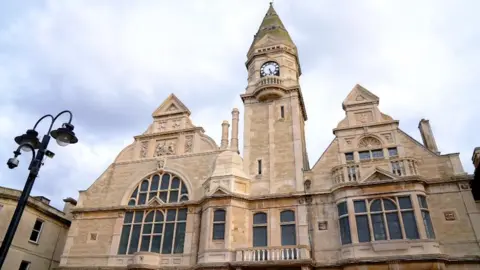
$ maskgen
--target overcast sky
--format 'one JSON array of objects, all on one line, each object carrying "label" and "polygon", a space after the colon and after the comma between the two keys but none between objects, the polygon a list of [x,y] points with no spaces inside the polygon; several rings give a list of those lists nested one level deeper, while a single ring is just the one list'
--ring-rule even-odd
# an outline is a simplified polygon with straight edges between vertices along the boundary
[{"label": "overcast sky", "polygon": [[[133,136],[143,133],[152,120],[151,114],[171,92],[175,93],[191,110],[194,124],[205,127],[206,132],[219,143],[222,120],[230,120],[233,106],[243,111],[240,96],[246,88],[246,53],[268,7],[268,1],[250,0],[101,1],[97,0],[69,1],[10,0],[2,3],[0,14],[0,160],[6,162],[16,147],[13,138],[32,126],[38,118],[47,113],[54,114],[69,108],[74,114],[73,122],[80,143],[62,149],[52,141],[50,149],[57,154],[54,159],[47,160],[31,194],[50,197],[54,206],[63,207],[62,199],[68,196],[77,198],[79,190],[88,188],[124,147],[133,141]],[[400,128],[421,142],[417,124],[422,117],[430,120],[441,153],[460,152],[465,171],[473,172],[471,157],[473,148],[480,145],[478,119],[480,76],[480,19],[478,15],[480,1],[405,1],[374,1],[276,0],[274,6],[298,48],[303,72],[301,84],[309,117],[307,124],[307,140],[310,164],[314,164],[333,138],[332,130],[345,115],[340,104],[355,84],[359,83],[380,97],[380,109],[400,121]],[[6,165],[0,166],[0,185],[22,190],[26,178],[29,155],[25,154],[18,169],[9,170]],[[45,132],[48,124],[44,122],[39,130]]]}]

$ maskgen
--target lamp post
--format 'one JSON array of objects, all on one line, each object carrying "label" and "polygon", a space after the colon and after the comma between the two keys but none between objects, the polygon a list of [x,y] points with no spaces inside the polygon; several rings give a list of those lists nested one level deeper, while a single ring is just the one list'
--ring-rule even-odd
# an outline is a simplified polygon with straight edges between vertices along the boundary
[{"label": "lamp post", "polygon": [[[9,159],[7,164],[10,169],[14,169],[18,166],[19,162],[17,158],[22,152],[32,152],[32,158],[28,168],[30,172],[21,195],[19,199],[14,213],[2,243],[0,250],[0,270],[5,260],[21,218],[35,180],[43,163],[44,156],[52,158],[55,154],[47,149],[50,140],[50,136],[54,138],[60,146],[65,146],[69,144],[76,144],[78,140],[73,131],[74,127],[71,123],[73,115],[70,111],[66,110],[61,112],[54,117],[48,114],[40,118],[36,123],[32,129],[27,130],[25,134],[16,137],[15,141],[19,146],[14,152],[14,157]],[[41,143],[38,138],[38,132],[35,130],[40,122],[49,117],[51,121],[47,134],[43,135]],[[57,129],[52,131],[52,128],[56,120],[65,113],[69,114],[69,121]]]}]

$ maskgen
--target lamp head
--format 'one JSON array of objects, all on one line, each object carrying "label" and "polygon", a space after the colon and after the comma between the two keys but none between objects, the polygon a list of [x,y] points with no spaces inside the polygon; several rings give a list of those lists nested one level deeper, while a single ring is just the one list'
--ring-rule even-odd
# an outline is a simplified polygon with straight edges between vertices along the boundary
[{"label": "lamp head", "polygon": [[78,142],[78,139],[73,131],[74,130],[74,126],[73,125],[68,123],[64,123],[61,127],[55,130],[51,131],[50,135],[55,139],[60,146],[66,146],[70,144],[74,144]]},{"label": "lamp head", "polygon": [[[15,142],[20,145],[23,144],[27,144],[31,145],[34,149],[38,149],[40,145],[40,142],[38,138],[38,132],[33,129],[28,129],[24,135],[18,136],[15,138]],[[21,147],[22,151],[28,152],[31,151],[31,147]]]}]

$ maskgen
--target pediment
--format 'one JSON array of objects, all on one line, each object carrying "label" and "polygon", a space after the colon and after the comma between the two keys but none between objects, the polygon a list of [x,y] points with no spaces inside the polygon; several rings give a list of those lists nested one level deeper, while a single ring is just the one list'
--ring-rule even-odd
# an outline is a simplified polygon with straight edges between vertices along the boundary
[{"label": "pediment", "polygon": [[153,113],[152,115],[154,118],[173,114],[185,113],[185,114],[189,115],[191,114],[188,108],[172,93]]},{"label": "pediment", "polygon": [[369,103],[374,102],[378,103],[379,99],[378,97],[360,85],[358,83],[351,91],[347,96],[343,102],[343,106],[345,107],[351,105],[362,103]]},{"label": "pediment", "polygon": [[222,187],[218,187],[210,194],[213,196],[223,196],[228,195],[231,193],[227,191],[227,190]]},{"label": "pediment", "polygon": [[155,197],[151,199],[148,203],[149,206],[160,206],[164,204],[165,203],[158,198],[159,197]]},{"label": "pediment", "polygon": [[396,176],[389,172],[379,168],[374,168],[376,169],[361,182],[372,182],[385,181],[392,180],[396,178]]}]

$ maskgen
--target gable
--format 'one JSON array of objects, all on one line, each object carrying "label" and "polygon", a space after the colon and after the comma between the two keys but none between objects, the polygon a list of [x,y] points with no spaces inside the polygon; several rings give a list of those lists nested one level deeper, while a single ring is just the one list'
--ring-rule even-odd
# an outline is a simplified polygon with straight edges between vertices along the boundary
[{"label": "gable", "polygon": [[152,115],[154,118],[159,117],[175,114],[181,114],[183,113],[189,115],[191,114],[188,108],[172,93],[169,96],[153,113]]},{"label": "gable", "polygon": [[365,103],[377,103],[379,102],[379,98],[375,95],[357,83],[347,96],[343,102],[343,104],[344,108],[350,105],[355,105]]}]

